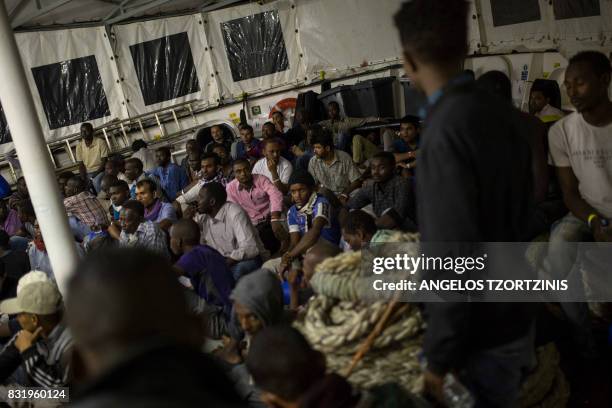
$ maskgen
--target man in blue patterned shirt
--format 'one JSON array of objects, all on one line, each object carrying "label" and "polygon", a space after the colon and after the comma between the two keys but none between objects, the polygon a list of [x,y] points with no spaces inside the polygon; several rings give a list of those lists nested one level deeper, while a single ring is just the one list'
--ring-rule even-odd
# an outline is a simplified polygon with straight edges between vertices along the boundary
[{"label": "man in blue patterned shirt", "polygon": [[160,180],[161,186],[169,201],[173,201],[177,195],[188,183],[188,176],[184,168],[173,163],[171,163],[171,155],[169,146],[157,148],[156,154],[156,158],[158,165],[150,174],[156,177]]},{"label": "man in blue patterned shirt", "polygon": [[334,246],[338,245],[341,236],[339,223],[332,207],[326,198],[315,191],[315,179],[307,172],[297,170],[292,175],[289,181],[291,197],[295,204],[289,210],[287,217],[290,236],[290,250],[283,255],[278,271],[283,271],[290,265],[292,261],[298,259],[319,241],[323,241]]}]

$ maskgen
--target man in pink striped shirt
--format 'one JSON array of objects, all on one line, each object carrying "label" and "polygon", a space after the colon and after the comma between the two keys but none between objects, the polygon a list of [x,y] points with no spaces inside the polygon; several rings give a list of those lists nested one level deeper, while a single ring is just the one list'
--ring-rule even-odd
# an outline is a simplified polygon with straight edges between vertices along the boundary
[{"label": "man in pink striped shirt", "polygon": [[282,217],[283,195],[267,177],[252,173],[250,163],[245,159],[236,159],[233,164],[235,179],[226,185],[227,199],[241,206],[247,213],[253,224],[256,228],[264,245],[272,254],[276,253],[287,240],[287,232],[283,226],[285,221]]}]

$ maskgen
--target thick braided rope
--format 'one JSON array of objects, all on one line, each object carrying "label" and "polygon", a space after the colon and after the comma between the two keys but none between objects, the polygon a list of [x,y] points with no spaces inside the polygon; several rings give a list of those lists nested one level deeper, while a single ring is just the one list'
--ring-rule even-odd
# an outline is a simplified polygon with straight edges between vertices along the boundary
[{"label": "thick braided rope", "polygon": [[559,369],[560,357],[557,349],[553,342],[537,348],[537,365],[524,382],[521,391],[520,406],[525,408],[529,407],[532,408],[539,407],[543,408],[552,407],[564,407],[567,403],[569,395],[569,386],[562,371]]},{"label": "thick braided rope", "polygon": [[[361,300],[363,295],[368,289],[369,281],[364,279],[361,273],[361,252],[350,252],[326,260],[319,265],[311,283],[317,295],[310,301],[303,320],[295,324],[315,348],[326,355],[329,369],[336,372],[342,372],[348,367],[354,354],[373,329],[387,307],[387,301],[365,302]],[[419,392],[422,388],[422,374],[417,357],[422,341],[423,323],[419,312],[415,307],[411,306],[399,316],[395,316],[374,342],[371,349],[360,362],[349,378],[350,382],[362,388],[367,388],[377,384],[393,381],[414,392]],[[403,240],[414,242],[413,234]],[[399,234],[399,240],[406,234]]]},{"label": "thick braided rope", "polygon": [[[304,319],[301,325],[305,335],[311,344],[321,352],[352,356],[358,349],[361,343],[373,329],[386,307],[386,303],[380,302],[369,305],[356,302],[339,301],[325,296],[317,296],[311,300]],[[416,308],[412,307],[395,321],[386,327],[374,342],[372,349],[382,349],[399,343],[407,339],[412,339],[421,333],[423,326],[421,317]]]},{"label": "thick braided rope", "polygon": [[[382,301],[367,303],[360,300],[369,289],[370,280],[365,279],[361,271],[361,252],[349,252],[326,260],[319,265],[311,283],[317,295],[310,301],[303,320],[295,324],[314,347],[326,355],[329,370],[340,373],[346,369],[359,346],[369,334],[384,311],[388,302]],[[366,388],[392,380],[416,394],[422,390],[423,382],[422,373],[417,357],[422,345],[422,333],[424,324],[417,309],[412,307],[387,326],[349,378],[350,382],[359,387]],[[538,365],[530,375],[522,389],[521,406],[536,408],[561,407],[566,404],[569,393],[568,385],[559,367],[559,356],[553,344],[538,349]],[[417,237],[412,234],[397,234],[398,241],[415,242]]]},{"label": "thick braided rope", "polygon": [[[324,296],[318,296],[309,303],[305,319],[296,325],[314,347],[326,355],[328,367],[331,371],[342,373],[348,367],[354,354],[376,323],[376,318],[382,314],[386,304],[381,302],[374,305],[366,305],[355,302],[338,301]],[[391,381],[396,382],[412,392],[419,392],[422,388],[422,375],[417,356],[421,348],[422,321],[418,312],[414,307],[386,328],[376,340],[371,349],[360,362],[349,378],[350,382],[360,387],[365,388]]]}]

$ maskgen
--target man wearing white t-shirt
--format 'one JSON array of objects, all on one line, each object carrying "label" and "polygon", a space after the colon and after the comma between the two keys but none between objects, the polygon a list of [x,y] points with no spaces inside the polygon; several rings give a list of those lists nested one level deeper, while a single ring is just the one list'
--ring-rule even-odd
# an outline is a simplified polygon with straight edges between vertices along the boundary
[{"label": "man wearing white t-shirt", "polygon": [[611,68],[610,62],[605,55],[595,52],[582,52],[572,58],[566,71],[565,84],[570,100],[577,110],[554,125],[549,132],[549,142],[552,164],[556,167],[565,202],[570,212],[552,232],[551,240],[562,234],[566,241],[582,241],[590,237],[598,241],[610,241],[612,237],[612,230],[607,230],[608,220],[612,218],[612,103],[608,96]]},{"label": "man wearing white t-shirt", "polygon": [[259,174],[266,177],[284,194],[288,194],[288,182],[293,170],[291,163],[286,159],[281,156],[281,144],[276,140],[269,140],[265,142],[264,153],[264,158],[260,159],[253,167],[252,174]]},{"label": "man wearing white t-shirt", "polygon": [[[587,242],[593,240],[600,242],[612,242],[612,231],[609,227],[609,221],[612,217],[612,104],[608,95],[612,69],[609,58],[598,52],[589,51],[579,53],[571,59],[565,75],[565,86],[571,102],[577,111],[560,120],[549,130],[550,163],[555,166],[565,203],[570,212],[552,228],[547,261],[550,273],[557,279],[568,279],[581,288],[583,277],[572,271],[578,255],[576,246],[567,242]],[[590,340],[588,310],[586,303],[564,303],[562,306],[570,322],[574,323],[576,340],[584,342],[581,349],[586,349]]]}]

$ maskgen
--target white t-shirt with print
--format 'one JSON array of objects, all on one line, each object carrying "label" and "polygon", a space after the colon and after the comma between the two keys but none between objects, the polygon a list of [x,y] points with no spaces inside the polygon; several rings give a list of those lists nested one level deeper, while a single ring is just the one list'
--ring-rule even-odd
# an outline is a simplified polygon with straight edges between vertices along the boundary
[{"label": "white t-shirt with print", "polygon": [[612,124],[601,127],[596,127],[587,123],[581,114],[575,112],[560,120],[552,126],[549,132],[549,143],[551,164],[557,167],[571,167],[579,182],[579,191],[583,199],[605,217],[612,217]]}]

